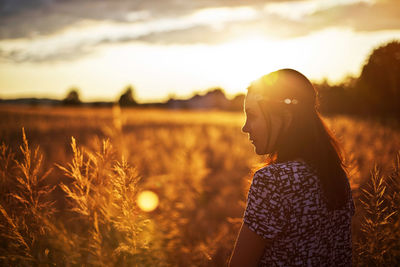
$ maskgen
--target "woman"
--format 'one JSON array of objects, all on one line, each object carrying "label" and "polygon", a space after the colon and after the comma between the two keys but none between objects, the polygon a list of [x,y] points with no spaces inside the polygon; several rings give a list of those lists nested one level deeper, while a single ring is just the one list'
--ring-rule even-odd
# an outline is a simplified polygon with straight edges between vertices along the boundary
[{"label": "woman", "polygon": [[351,235],[351,218],[354,213],[354,207],[349,184],[338,144],[323,122],[316,108],[316,93],[310,81],[303,74],[291,69],[282,69],[264,76],[252,83],[248,89],[245,101],[246,122],[242,130],[249,134],[249,138],[255,147],[255,152],[260,155],[267,154],[269,158],[267,166],[257,171],[254,175],[248,195],[247,205],[242,225],[230,261],[230,266],[350,266],[352,254]]}]

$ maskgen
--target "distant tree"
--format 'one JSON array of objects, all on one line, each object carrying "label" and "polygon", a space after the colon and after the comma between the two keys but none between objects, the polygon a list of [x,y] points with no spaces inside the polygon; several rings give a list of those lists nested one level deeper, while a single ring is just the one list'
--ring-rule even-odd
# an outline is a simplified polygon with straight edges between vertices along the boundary
[{"label": "distant tree", "polygon": [[352,101],[353,99],[349,93],[351,89],[350,86],[351,81],[348,77],[343,83],[334,85],[330,85],[328,81],[325,78],[320,84],[313,84],[317,90],[318,102],[318,108],[321,113],[326,114],[333,114],[354,113],[354,105]]},{"label": "distant tree", "polygon": [[79,96],[79,92],[77,88],[71,88],[68,92],[66,96],[62,101],[62,104],[65,105],[79,105],[82,103]]},{"label": "distant tree", "polygon": [[222,98],[225,99],[227,98],[225,94],[225,90],[223,88],[219,87],[217,87],[209,89],[208,93],[210,93],[216,97]]},{"label": "distant tree", "polygon": [[204,99],[204,103],[207,108],[224,109],[230,108],[229,107],[229,100],[226,98],[224,89],[223,89],[219,87],[214,87],[216,88],[210,88],[207,92],[202,98]]},{"label": "distant tree", "polygon": [[137,104],[134,98],[134,90],[132,86],[127,86],[124,92],[120,97],[118,102],[120,106],[132,106]]},{"label": "distant tree", "polygon": [[358,96],[360,96],[370,110],[374,112],[393,113],[400,114],[400,41],[393,41],[374,50],[365,65],[363,66],[361,74],[356,84],[356,92]]}]

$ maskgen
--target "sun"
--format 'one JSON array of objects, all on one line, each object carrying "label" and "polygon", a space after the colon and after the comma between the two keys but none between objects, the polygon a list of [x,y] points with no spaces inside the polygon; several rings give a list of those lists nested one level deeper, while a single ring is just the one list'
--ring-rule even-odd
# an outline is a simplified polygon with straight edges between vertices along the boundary
[{"label": "sun", "polygon": [[226,91],[232,94],[242,92],[246,89],[250,82],[269,72],[275,70],[279,67],[283,67],[282,61],[286,61],[281,55],[284,51],[278,46],[276,41],[269,40],[264,37],[254,35],[252,36],[248,36],[238,39],[216,46],[210,50],[212,57],[219,60],[221,67],[217,70],[215,70],[216,74],[221,82],[221,86],[227,89]]}]

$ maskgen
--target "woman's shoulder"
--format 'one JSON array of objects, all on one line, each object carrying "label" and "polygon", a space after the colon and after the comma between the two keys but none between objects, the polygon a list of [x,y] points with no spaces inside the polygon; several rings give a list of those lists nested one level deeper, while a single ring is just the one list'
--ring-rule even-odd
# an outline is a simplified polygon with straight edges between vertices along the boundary
[{"label": "woman's shoulder", "polygon": [[253,178],[253,183],[258,184],[262,187],[262,184],[274,184],[282,188],[290,188],[297,185],[304,184],[310,184],[317,183],[318,178],[317,177],[315,169],[309,164],[303,161],[299,160],[293,160],[291,161],[281,162],[268,165],[256,171]]},{"label": "woman's shoulder", "polygon": [[281,162],[268,165],[256,171],[252,183],[254,190],[258,190],[258,192],[265,192],[266,190],[275,194],[279,194],[282,198],[293,197],[293,194],[298,195],[300,199],[311,192],[319,192],[320,188],[320,183],[315,168],[306,162],[297,160],[293,160],[291,161]]},{"label": "woman's shoulder", "polygon": [[279,177],[283,176],[283,178],[287,177],[290,174],[292,174],[308,172],[312,173],[315,172],[314,168],[308,163],[304,161],[300,160],[293,160],[289,161],[281,162],[270,164],[261,168],[255,172],[255,175],[260,176],[268,176]]}]

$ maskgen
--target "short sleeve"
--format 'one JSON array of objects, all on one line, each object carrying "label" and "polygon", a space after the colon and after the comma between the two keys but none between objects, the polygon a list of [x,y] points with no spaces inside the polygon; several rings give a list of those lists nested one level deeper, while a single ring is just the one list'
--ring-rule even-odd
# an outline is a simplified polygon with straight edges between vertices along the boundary
[{"label": "short sleeve", "polygon": [[260,236],[265,239],[273,239],[281,233],[283,232],[286,227],[288,219],[288,210],[286,198],[283,197],[281,193],[283,189],[279,184],[275,176],[267,169],[262,169],[262,171],[257,171],[254,176],[248,193],[247,204],[244,216],[244,222],[249,228],[251,230]]}]

